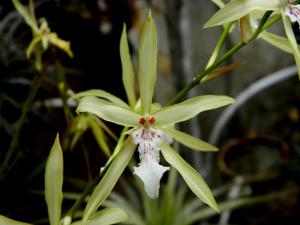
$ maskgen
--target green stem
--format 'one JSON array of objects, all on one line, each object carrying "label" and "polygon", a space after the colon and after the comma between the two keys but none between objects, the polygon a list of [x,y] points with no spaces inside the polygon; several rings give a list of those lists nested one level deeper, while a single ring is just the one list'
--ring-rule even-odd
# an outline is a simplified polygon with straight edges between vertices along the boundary
[{"label": "green stem", "polygon": [[166,105],[166,106],[174,104],[180,100],[183,97],[193,88],[197,85],[198,85],[202,78],[209,74],[211,72],[226,60],[247,44],[256,39],[260,32],[261,32],[269,27],[275,23],[278,19],[273,21],[267,25],[265,25],[272,12],[273,11],[267,11],[263,16],[257,28],[253,34],[249,42],[248,43],[242,42],[235,44],[232,48],[227,51],[218,59],[211,65],[208,67],[201,73],[195,76],[191,82],[187,85],[172,98],[171,99]]},{"label": "green stem", "polygon": [[6,154],[3,162],[0,168],[0,173],[3,173],[10,163],[12,158],[15,154],[14,154],[16,149],[18,146],[19,140],[24,122],[25,122],[26,116],[28,112],[29,111],[33,101],[40,86],[42,79],[42,75],[38,75],[33,79],[30,91],[23,105],[21,115],[17,122],[16,123],[16,130],[14,135],[12,139],[8,150]]},{"label": "green stem", "polygon": [[213,64],[216,60],[224,44],[224,43],[228,36],[232,27],[234,24],[234,22],[230,22],[230,23],[225,25],[224,28],[224,29],[220,37],[212,54],[207,64],[206,68],[207,68]]},{"label": "green stem", "polygon": [[266,23],[268,19],[273,12],[274,11],[266,11],[266,13],[265,13],[260,21],[260,22],[257,28],[253,34],[251,40],[251,41],[256,39],[258,37],[259,33],[263,31],[264,26]]}]

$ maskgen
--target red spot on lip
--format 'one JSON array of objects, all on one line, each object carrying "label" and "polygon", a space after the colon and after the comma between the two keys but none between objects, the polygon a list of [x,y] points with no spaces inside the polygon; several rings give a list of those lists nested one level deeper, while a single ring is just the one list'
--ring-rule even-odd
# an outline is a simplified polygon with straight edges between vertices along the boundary
[{"label": "red spot on lip", "polygon": [[139,123],[142,125],[144,125],[146,121],[143,117],[141,119],[140,117]]},{"label": "red spot on lip", "polygon": [[150,125],[153,125],[155,122],[155,120],[153,116],[150,116],[149,121]]}]

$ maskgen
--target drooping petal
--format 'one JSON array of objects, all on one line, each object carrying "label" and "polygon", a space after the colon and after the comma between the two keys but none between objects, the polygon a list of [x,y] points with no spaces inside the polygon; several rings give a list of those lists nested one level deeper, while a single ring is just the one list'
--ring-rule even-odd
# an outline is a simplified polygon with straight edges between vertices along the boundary
[{"label": "drooping petal", "polygon": [[49,42],[61,49],[69,55],[69,57],[73,58],[73,53],[71,49],[71,43],[68,41],[66,41],[62,39],[60,39],[56,33],[50,33],[48,36],[48,38]]},{"label": "drooping petal", "polygon": [[268,1],[260,0],[232,0],[222,8],[214,14],[204,26],[204,28],[206,28],[225,24],[229,22],[237,20],[255,10],[265,11],[270,10],[279,11],[279,10],[281,6],[281,1],[279,0],[266,0]]},{"label": "drooping petal", "polygon": [[94,213],[105,200],[111,192],[113,188],[117,182],[122,173],[128,164],[134,153],[136,146],[132,141],[130,137],[125,141],[121,150],[116,157],[112,162],[109,168],[104,176],[91,195],[84,210],[82,220],[82,224],[85,224],[93,213]]},{"label": "drooping petal", "polygon": [[143,181],[144,185],[145,191],[150,198],[154,199],[158,197],[159,193],[160,181],[165,171],[169,170],[169,167],[165,167],[160,165],[159,164],[156,160],[149,156],[147,154],[140,163],[138,167],[134,167],[134,174],[135,174]]},{"label": "drooping petal", "polygon": [[152,18],[151,12],[150,11],[148,17],[143,29],[140,42],[139,53],[139,67],[138,76],[140,92],[141,102],[142,114],[150,113],[152,100],[154,91],[155,84],[157,76],[157,38],[155,25]]},{"label": "drooping petal", "polygon": [[133,108],[135,105],[136,101],[135,92],[134,93],[135,88],[134,81],[135,81],[134,76],[134,70],[130,55],[127,38],[126,28],[126,24],[124,24],[123,27],[120,44],[120,53],[122,68],[122,77],[123,83],[127,96],[129,103],[129,105]]},{"label": "drooping petal", "polygon": [[230,104],[234,103],[234,99],[226,96],[210,95],[202,95],[204,96],[199,96],[174,105],[164,107],[160,110],[152,114],[155,119],[155,125],[160,126],[162,125],[173,124],[187,120],[195,116],[201,112],[221,107]]},{"label": "drooping petal", "polygon": [[165,133],[169,135],[182,144],[194,150],[201,151],[216,151],[218,150],[215,146],[211,145],[208,143],[197,138],[180,131],[173,129],[168,128],[164,128],[160,127],[159,129],[163,131]]},{"label": "drooping petal", "polygon": [[129,108],[126,108],[111,104],[101,100],[93,96],[89,96],[81,99],[79,103],[78,107],[76,111],[79,112],[87,112],[92,113],[104,120],[125,126],[137,126],[140,118],[140,115],[135,112]]},{"label": "drooping petal", "polygon": [[[261,34],[260,32],[259,38],[260,38],[277,48],[288,53],[293,54],[293,50],[290,43],[287,38],[282,37],[269,32],[262,32]],[[298,44],[298,49],[300,49],[299,46]]]},{"label": "drooping petal", "polygon": [[167,162],[177,169],[177,170],[181,175],[194,194],[200,199],[207,204],[212,208],[218,212],[219,212],[219,209],[215,200],[209,188],[204,180],[196,170],[190,165],[173,149],[166,143],[161,144],[161,150],[164,157]]},{"label": "drooping petal", "polygon": [[284,10],[282,10],[281,15],[282,13],[282,18],[284,26],[285,31],[288,39],[291,45],[295,61],[298,69],[298,75],[300,80],[300,54],[297,43],[291,24],[289,20],[285,14]]},{"label": "drooping petal", "polygon": [[76,99],[88,96],[93,96],[101,98],[106,100],[114,104],[125,108],[129,108],[128,104],[126,103],[121,99],[111,94],[110,93],[100,89],[91,89],[87,91],[80,92],[72,96],[71,99]]}]

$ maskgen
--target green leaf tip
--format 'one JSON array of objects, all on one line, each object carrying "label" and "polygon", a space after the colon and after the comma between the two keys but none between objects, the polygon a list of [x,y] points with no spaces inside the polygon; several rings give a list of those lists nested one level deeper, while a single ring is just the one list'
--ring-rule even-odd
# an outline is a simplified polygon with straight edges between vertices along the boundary
[{"label": "green leaf tip", "polygon": [[59,136],[57,133],[54,143],[52,147],[46,164],[45,173],[45,197],[47,205],[50,225],[59,225],[61,217],[61,208],[63,196],[62,192],[63,178],[63,156],[61,147],[59,141]]}]

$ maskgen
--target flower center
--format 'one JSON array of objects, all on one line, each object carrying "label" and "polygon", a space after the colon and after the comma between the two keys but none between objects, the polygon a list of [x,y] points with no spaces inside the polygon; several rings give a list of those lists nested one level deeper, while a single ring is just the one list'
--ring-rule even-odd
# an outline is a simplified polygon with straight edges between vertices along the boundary
[{"label": "flower center", "polygon": [[154,124],[155,123],[155,119],[154,117],[150,115],[146,115],[146,116],[141,117],[139,121],[139,122],[142,126],[147,127]]},{"label": "flower center", "polygon": [[138,149],[140,156],[140,160],[142,160],[147,156],[152,158],[158,162],[159,160],[159,147],[163,140],[163,133],[159,130],[155,128],[149,127],[145,127],[145,126],[141,128],[140,128],[133,132],[133,141],[137,144],[139,145]]}]

